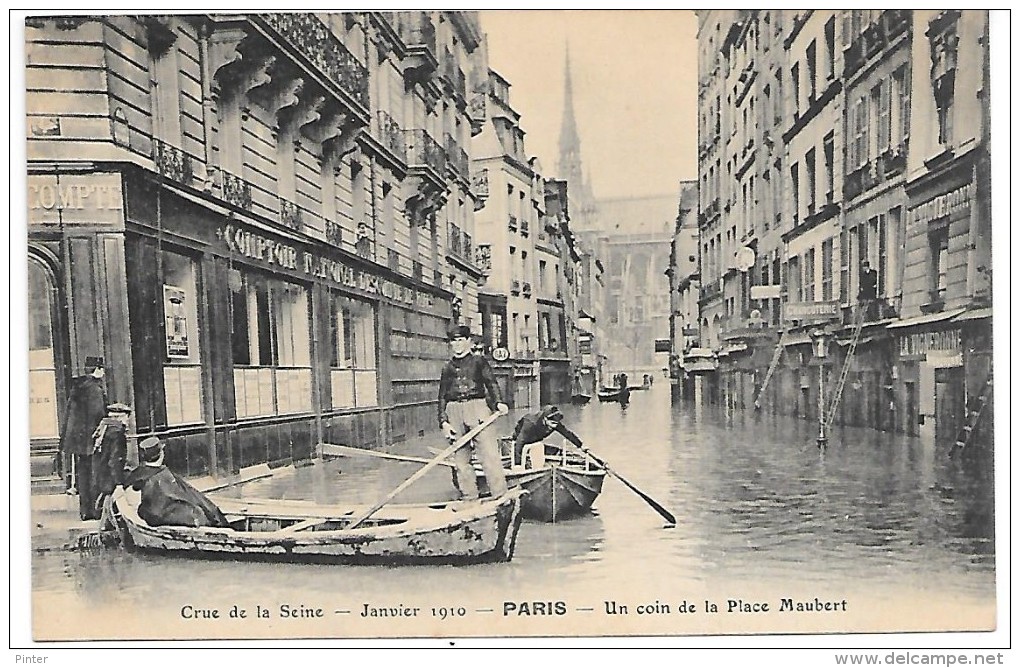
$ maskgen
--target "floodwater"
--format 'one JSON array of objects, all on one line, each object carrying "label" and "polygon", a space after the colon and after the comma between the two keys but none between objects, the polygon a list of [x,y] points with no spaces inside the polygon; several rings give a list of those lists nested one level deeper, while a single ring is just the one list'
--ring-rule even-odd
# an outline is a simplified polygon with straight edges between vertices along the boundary
[{"label": "floodwater", "polygon": [[[824,450],[815,445],[816,425],[807,421],[670,402],[668,385],[662,381],[648,391],[634,391],[629,407],[597,403],[564,409],[568,425],[622,476],[679,518],[676,528],[665,528],[662,518],[626,485],[608,476],[590,515],[556,524],[522,523],[513,562],[465,567],[352,567],[191,560],[132,554],[112,548],[94,554],[62,552],[35,554],[32,571],[36,638],[119,638],[384,637],[558,635],[676,635],[713,633],[986,630],[994,628],[995,578],[993,483],[988,467],[962,465],[917,439],[858,429],[835,430]],[[285,472],[232,490],[242,496],[367,503],[380,499],[421,466],[369,458],[341,458]],[[440,466],[395,500],[405,502],[454,498],[449,472]],[[394,445],[390,452],[430,457],[424,441]],[[808,607],[780,612],[784,599]],[[384,608],[397,617],[378,618],[370,612]],[[248,614],[244,619],[228,616],[234,606]],[[495,426],[509,432],[510,417]]]}]

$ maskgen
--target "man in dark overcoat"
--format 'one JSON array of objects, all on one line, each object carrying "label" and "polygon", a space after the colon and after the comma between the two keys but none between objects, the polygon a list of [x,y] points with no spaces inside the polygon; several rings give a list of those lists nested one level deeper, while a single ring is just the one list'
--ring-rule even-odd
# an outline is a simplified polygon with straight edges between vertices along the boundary
[{"label": "man in dark overcoat", "polygon": [[101,513],[103,498],[113,493],[117,485],[122,485],[126,476],[127,443],[126,434],[132,411],[131,407],[120,403],[109,405],[107,416],[101,421],[94,434],[94,447],[92,455],[91,478],[90,490],[94,497],[92,503],[97,512]]},{"label": "man in dark overcoat", "polygon": [[163,464],[164,444],[158,437],[150,436],[138,444],[139,465],[127,475],[123,485],[139,491],[141,496],[138,512],[139,517],[151,526],[230,527],[229,522],[217,506],[203,494]]},{"label": "man in dark overcoat", "polygon": [[105,373],[103,358],[98,357],[86,357],[85,374],[73,380],[69,394],[63,427],[60,439],[60,450],[70,470],[69,492],[77,491],[79,495],[79,512],[81,519],[98,519],[99,515],[94,507],[95,495],[91,489],[92,452],[94,443],[93,434],[106,413],[107,400],[103,380]]}]

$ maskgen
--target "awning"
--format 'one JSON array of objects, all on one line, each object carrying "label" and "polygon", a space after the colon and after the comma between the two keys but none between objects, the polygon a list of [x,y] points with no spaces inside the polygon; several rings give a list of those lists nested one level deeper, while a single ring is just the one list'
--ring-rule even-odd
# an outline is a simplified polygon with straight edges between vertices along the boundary
[{"label": "awning", "polygon": [[887,325],[887,329],[895,329],[934,323],[951,319],[963,313],[966,309],[961,308],[948,311],[928,314],[900,320]]},{"label": "awning", "polygon": [[969,310],[954,318],[954,321],[967,321],[988,318],[992,318],[992,308],[987,307]]},{"label": "awning", "polygon": [[783,347],[811,343],[811,337],[807,334],[803,334],[801,335],[791,335],[782,340]]}]

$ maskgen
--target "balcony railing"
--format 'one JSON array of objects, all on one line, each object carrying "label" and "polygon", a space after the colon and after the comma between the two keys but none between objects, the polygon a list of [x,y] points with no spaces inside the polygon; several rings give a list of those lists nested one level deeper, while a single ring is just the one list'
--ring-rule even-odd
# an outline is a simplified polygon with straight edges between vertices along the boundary
[{"label": "balcony railing", "polygon": [[302,222],[302,215],[301,210],[297,204],[282,197],[279,198],[280,214],[280,220],[283,225],[291,229],[299,230]]},{"label": "balcony railing", "polygon": [[482,272],[487,274],[491,273],[492,268],[491,253],[491,245],[487,244],[479,244],[476,249],[475,260],[475,264]]},{"label": "balcony railing", "polygon": [[251,185],[241,177],[229,173],[221,170],[221,189],[223,200],[229,204],[247,210],[251,210],[252,204],[252,198]]},{"label": "balcony railing", "polygon": [[259,18],[267,25],[292,49],[298,53],[336,86],[350,96],[366,110],[370,107],[368,71],[333,34],[328,27],[314,13],[279,13],[258,14]]},{"label": "balcony railing", "polygon": [[522,296],[526,298],[531,298],[532,294],[532,287],[530,283],[524,282],[522,288]]},{"label": "balcony railing", "polygon": [[456,256],[462,256],[462,238],[460,228],[455,225],[450,225],[448,238],[450,253]]},{"label": "balcony railing", "polygon": [[182,149],[175,147],[160,140],[152,138],[153,159],[157,172],[166,178],[184,184],[190,184],[193,171],[191,159]]},{"label": "balcony railing", "polygon": [[529,234],[529,222],[525,219],[521,219],[520,224],[520,231],[522,236],[527,237]]},{"label": "balcony railing", "polygon": [[512,232],[516,232],[518,228],[518,222],[517,217],[513,215],[509,215],[508,222],[508,229]]},{"label": "balcony railing", "polygon": [[335,247],[340,248],[342,245],[342,227],[338,224],[332,221],[327,220],[325,223],[325,234],[327,243]]},{"label": "balcony railing", "polygon": [[398,12],[398,31],[405,44],[411,49],[424,48],[438,61],[437,54],[438,54],[435,27],[427,13],[420,11],[415,12]]},{"label": "balcony railing", "polygon": [[407,142],[404,132],[394,119],[386,111],[378,110],[379,132],[379,139],[383,146],[393,154],[399,161],[407,163]]},{"label": "balcony railing", "polygon": [[481,199],[486,199],[489,195],[489,186],[488,169],[481,169],[480,171],[476,172],[472,175],[472,182],[471,189],[475,196]]},{"label": "balcony railing", "polygon": [[455,57],[449,50],[444,48],[443,56],[440,67],[442,76],[449,82],[452,90],[461,100],[466,100],[467,94],[467,90],[466,77],[463,71],[458,65]]},{"label": "balcony railing", "polygon": [[442,181],[447,159],[445,151],[426,131],[418,129],[404,131],[407,145],[408,166],[413,167],[426,167],[432,170]]},{"label": "balcony railing", "polygon": [[468,156],[465,150],[459,146],[451,135],[446,135],[445,140],[448,163],[454,170],[465,179],[470,178],[470,164]]},{"label": "balcony railing", "polygon": [[511,283],[511,287],[510,291],[512,296],[517,296],[521,293],[521,288],[520,281],[515,279]]}]

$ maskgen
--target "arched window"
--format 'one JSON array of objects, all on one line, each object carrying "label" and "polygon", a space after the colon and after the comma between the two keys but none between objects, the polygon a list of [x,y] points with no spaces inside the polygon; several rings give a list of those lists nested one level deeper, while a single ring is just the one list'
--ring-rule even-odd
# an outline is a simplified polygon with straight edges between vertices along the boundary
[{"label": "arched window", "polygon": [[30,405],[29,425],[31,438],[55,438],[59,436],[57,405],[56,362],[52,316],[55,290],[53,279],[46,267],[38,260],[29,256],[28,269],[28,303],[29,319],[28,326]]}]

